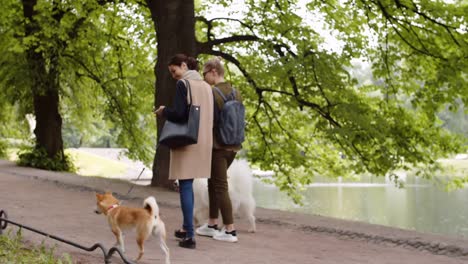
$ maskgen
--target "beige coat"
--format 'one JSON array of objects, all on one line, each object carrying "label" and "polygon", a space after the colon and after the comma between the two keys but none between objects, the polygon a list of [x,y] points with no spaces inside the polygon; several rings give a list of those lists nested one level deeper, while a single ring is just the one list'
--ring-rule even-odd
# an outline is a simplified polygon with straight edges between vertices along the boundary
[{"label": "beige coat", "polygon": [[[196,144],[170,150],[170,157],[169,180],[181,179],[209,178],[211,170],[211,163],[213,140],[212,132],[213,130],[213,97],[211,87],[204,81],[198,78],[194,79],[188,78],[191,86],[193,105],[200,105],[200,121],[198,139],[198,143]],[[188,92],[186,96],[190,96]]]}]

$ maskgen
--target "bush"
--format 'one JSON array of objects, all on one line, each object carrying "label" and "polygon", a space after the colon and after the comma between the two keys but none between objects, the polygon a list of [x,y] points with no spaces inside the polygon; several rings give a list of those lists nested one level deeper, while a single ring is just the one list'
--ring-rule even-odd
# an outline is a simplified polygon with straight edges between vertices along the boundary
[{"label": "bush", "polygon": [[18,158],[17,164],[20,166],[32,167],[42,169],[54,171],[62,171],[75,172],[76,170],[70,157],[63,153],[59,153],[53,158],[49,157],[46,150],[43,148],[36,147],[34,148],[28,148],[20,151]]},{"label": "bush", "polygon": [[0,158],[3,159],[7,158],[7,147],[8,147],[6,143],[6,142],[1,139],[0,140]]}]

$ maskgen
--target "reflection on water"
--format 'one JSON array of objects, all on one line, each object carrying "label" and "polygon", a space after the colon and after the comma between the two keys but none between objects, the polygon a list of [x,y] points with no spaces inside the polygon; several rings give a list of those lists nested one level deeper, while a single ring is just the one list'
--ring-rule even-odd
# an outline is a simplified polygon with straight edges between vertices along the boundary
[{"label": "reflection on water", "polygon": [[296,205],[283,193],[279,192],[275,186],[264,184],[258,179],[254,181],[254,194],[259,207],[285,210],[359,221],[414,230],[422,232],[443,234],[453,236],[468,238],[468,205],[468,189],[446,192],[442,188],[422,179],[408,176],[405,188],[397,188],[391,183],[386,183],[384,178],[372,179],[373,178],[364,179],[357,183],[348,182],[341,184],[328,179],[321,179],[319,183],[311,185],[304,193],[304,205],[300,207]]}]

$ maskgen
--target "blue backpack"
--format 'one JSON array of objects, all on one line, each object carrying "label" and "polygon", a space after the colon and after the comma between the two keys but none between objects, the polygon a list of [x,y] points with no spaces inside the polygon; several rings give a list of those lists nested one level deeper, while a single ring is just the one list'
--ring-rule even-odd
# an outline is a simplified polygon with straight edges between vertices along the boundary
[{"label": "blue backpack", "polygon": [[243,104],[236,99],[236,91],[233,87],[230,94],[226,97],[221,90],[214,86],[214,90],[220,95],[224,102],[222,109],[220,109],[218,121],[215,125],[215,132],[220,143],[226,145],[240,145],[244,141],[245,119],[245,108]]}]

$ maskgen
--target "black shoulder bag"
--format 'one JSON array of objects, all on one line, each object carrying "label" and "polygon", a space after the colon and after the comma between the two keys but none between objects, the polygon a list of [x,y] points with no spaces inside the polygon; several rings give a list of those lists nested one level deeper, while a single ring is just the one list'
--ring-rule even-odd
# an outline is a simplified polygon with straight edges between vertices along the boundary
[{"label": "black shoulder bag", "polygon": [[198,139],[199,124],[200,118],[200,106],[192,105],[192,97],[190,84],[188,80],[186,80],[186,85],[189,95],[190,101],[188,107],[188,118],[187,122],[183,123],[179,123],[173,122],[166,120],[161,132],[159,139],[159,143],[166,146],[170,148],[177,148],[197,143]]}]

